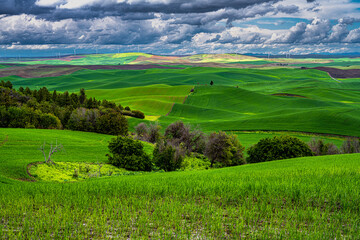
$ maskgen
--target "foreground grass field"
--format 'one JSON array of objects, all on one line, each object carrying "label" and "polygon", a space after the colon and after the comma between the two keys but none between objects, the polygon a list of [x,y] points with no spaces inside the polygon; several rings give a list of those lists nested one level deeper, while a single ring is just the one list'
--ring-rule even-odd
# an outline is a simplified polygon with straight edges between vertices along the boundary
[{"label": "foreground grass field", "polygon": [[54,238],[59,239],[105,239],[109,238],[124,239],[237,239],[242,238],[261,239],[357,239],[360,235],[360,191],[358,187],[360,183],[360,154],[319,157],[312,157],[255,164],[216,170],[166,173],[157,173],[139,176],[122,176],[105,179],[96,179],[74,183],[40,183],[18,182],[14,180],[5,180],[0,183],[0,236],[4,239]]}]

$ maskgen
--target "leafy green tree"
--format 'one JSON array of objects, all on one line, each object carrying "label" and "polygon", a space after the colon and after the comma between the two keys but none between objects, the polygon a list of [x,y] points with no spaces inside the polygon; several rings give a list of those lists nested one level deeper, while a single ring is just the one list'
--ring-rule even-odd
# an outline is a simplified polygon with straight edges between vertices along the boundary
[{"label": "leafy green tree", "polygon": [[32,93],[29,87],[26,87],[24,93],[26,94],[24,95],[31,96],[32,94]]},{"label": "leafy green tree", "polygon": [[128,131],[128,124],[126,118],[118,112],[112,110],[108,112],[99,117],[96,123],[97,127],[97,132],[114,135],[123,135],[123,136],[127,135]]},{"label": "leafy green tree", "polygon": [[79,101],[82,106],[85,102],[86,98],[86,96],[84,88],[82,88],[81,90],[80,88],[80,92]]},{"label": "leafy green tree", "polygon": [[108,154],[106,156],[108,157],[109,163],[115,166],[129,170],[136,171],[152,171],[152,163],[149,156],[144,151],[142,143],[136,140],[121,136],[112,139],[109,143],[108,147],[112,155]]},{"label": "leafy green tree", "polygon": [[169,144],[164,140],[163,140],[156,143],[153,153],[153,159],[154,163],[158,168],[163,170],[166,171],[174,171],[180,168],[182,164],[183,159],[183,155],[180,148],[172,146]]},{"label": "leafy green tree", "polygon": [[299,157],[312,156],[313,154],[311,150],[307,144],[301,140],[295,137],[284,135],[280,136],[276,136],[272,138],[266,138],[262,139],[256,144],[250,147],[247,151],[248,155],[247,162],[252,163],[262,162],[276,160],[286,159]]}]

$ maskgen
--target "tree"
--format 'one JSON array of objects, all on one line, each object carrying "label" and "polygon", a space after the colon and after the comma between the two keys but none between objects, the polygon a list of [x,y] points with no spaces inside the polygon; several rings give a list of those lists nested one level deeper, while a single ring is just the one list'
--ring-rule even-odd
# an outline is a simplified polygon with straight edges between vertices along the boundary
[{"label": "tree", "polygon": [[84,88],[83,88],[79,90],[81,91],[80,92],[79,101],[81,105],[85,103],[86,97],[86,96]]},{"label": "tree", "polygon": [[338,150],[337,146],[332,143],[325,143],[324,140],[320,139],[316,140],[314,137],[308,144],[311,150],[314,154],[315,156],[328,155],[339,154],[340,151]]},{"label": "tree", "polygon": [[96,122],[97,128],[97,132],[114,135],[123,135],[123,136],[127,135],[128,131],[128,125],[127,121],[125,117],[119,113],[113,110],[110,111],[100,116]]},{"label": "tree", "polygon": [[180,147],[176,147],[172,146],[169,144],[164,140],[163,140],[156,143],[153,153],[153,159],[154,163],[158,168],[163,170],[166,171],[174,171],[180,168],[183,160],[183,156],[184,152]]},{"label": "tree", "polygon": [[[42,152],[45,160],[45,163],[55,165],[55,163],[51,158],[54,153],[59,152],[63,150],[63,147],[60,143],[59,146],[56,140],[56,144],[54,147],[53,144],[50,144],[50,146],[48,154],[46,152],[46,142],[40,146],[39,150]],[[48,157],[46,156],[47,154],[48,156]]]},{"label": "tree", "polygon": [[286,159],[299,157],[312,156],[313,154],[311,150],[307,144],[301,140],[295,137],[284,135],[280,136],[276,136],[273,138],[266,138],[262,139],[256,144],[250,147],[247,151],[248,155],[247,162],[252,163],[262,162],[276,160]]},{"label": "tree", "polygon": [[143,144],[137,140],[125,137],[119,136],[110,140],[108,147],[112,155],[106,154],[107,158],[108,156],[109,163],[117,167],[124,168],[128,170],[137,171],[152,171],[152,163],[149,156],[145,152],[143,148]]},{"label": "tree", "polygon": [[210,159],[212,168],[216,162],[219,166],[233,166],[238,165],[246,163],[245,162],[243,155],[244,148],[237,139],[236,136],[229,136],[224,132],[220,131],[219,133],[212,133],[210,136],[205,148],[205,155]]},{"label": "tree", "polygon": [[204,153],[203,152],[205,148],[205,137],[203,133],[199,130],[195,129],[196,130],[191,130],[191,128],[189,125],[185,125],[182,121],[178,121],[169,125],[165,131],[165,137],[175,146],[177,146],[181,144],[185,147],[189,155],[192,152]]},{"label": "tree", "polygon": [[58,91],[54,90],[52,96],[52,101],[56,103],[58,98],[57,92]]},{"label": "tree", "polygon": [[347,153],[360,153],[360,144],[359,139],[355,138],[349,138],[345,141],[344,141],[341,147],[341,152],[346,154]]},{"label": "tree", "polygon": [[147,141],[151,143],[155,143],[159,140],[161,136],[160,131],[161,127],[156,121],[154,124],[150,124],[148,129],[149,129],[148,137]]},{"label": "tree", "polygon": [[138,139],[146,141],[148,138],[148,132],[149,132],[148,128],[146,124],[142,122],[143,123],[139,123],[136,127],[135,125],[135,132]]}]

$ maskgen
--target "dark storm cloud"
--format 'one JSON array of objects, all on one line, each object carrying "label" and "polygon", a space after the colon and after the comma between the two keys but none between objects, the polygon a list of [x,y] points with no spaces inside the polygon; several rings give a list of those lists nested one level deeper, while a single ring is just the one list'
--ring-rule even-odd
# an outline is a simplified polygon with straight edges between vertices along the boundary
[{"label": "dark storm cloud", "polygon": [[23,14],[33,14],[45,19],[56,20],[69,18],[76,19],[86,19],[99,18],[107,16],[123,16],[129,19],[148,19],[154,13],[174,14],[189,13],[204,13],[217,11],[224,8],[231,9],[242,9],[264,3],[268,3],[272,4],[281,0],[224,0],[220,1],[216,0],[196,0],[192,1],[178,0],[172,0],[167,2],[153,1],[138,1],[132,2],[125,0],[119,4],[116,0],[90,1],[84,0],[74,5],[75,0],[52,1],[18,0],[0,0],[0,14],[14,15]]}]

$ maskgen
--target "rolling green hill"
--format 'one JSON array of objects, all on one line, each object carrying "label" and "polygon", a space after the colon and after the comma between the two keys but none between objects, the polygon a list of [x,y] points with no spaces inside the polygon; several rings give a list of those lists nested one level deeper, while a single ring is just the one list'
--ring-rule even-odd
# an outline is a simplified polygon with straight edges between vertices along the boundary
[{"label": "rolling green hill", "polygon": [[178,103],[182,104],[185,100],[193,86],[181,85],[183,86],[172,86],[161,84],[154,85],[150,85],[142,87],[136,87],[113,89],[91,90],[87,91],[88,95],[95,97],[98,99],[105,99],[113,101],[120,103],[124,106],[128,106],[132,109],[140,109],[147,115],[157,116],[166,115],[171,109],[174,103]]},{"label": "rolling green hill", "polygon": [[[356,129],[360,122],[360,113],[358,104],[347,103],[336,101],[325,101],[296,97],[289,97],[275,96],[256,93],[239,88],[216,86],[203,86],[195,88],[195,92],[189,96],[184,104],[175,104],[169,116],[172,119],[180,118],[193,123],[200,123],[203,128],[207,130],[280,130],[331,133],[342,135],[358,135],[360,132]],[[163,117],[165,122],[167,117]]]},{"label": "rolling green hill", "polygon": [[154,173],[143,175],[94,178],[85,181],[71,183],[31,182],[12,180],[26,178],[25,166],[30,162],[42,160],[41,152],[37,150],[38,144],[45,140],[49,141],[56,139],[64,145],[66,152],[54,154],[54,160],[67,162],[102,161],[108,136],[98,134],[51,130],[1,129],[0,138],[6,140],[0,147],[1,154],[0,179],[0,213],[1,217],[0,234],[2,238],[22,239],[41,238],[70,238],[74,236],[85,238],[122,238],[143,239],[147,238],[168,239],[176,235],[178,239],[207,238],[205,239],[248,237],[252,238],[291,239],[314,239],[355,238],[359,237],[360,173],[360,154],[300,158],[212,170],[186,172]]},{"label": "rolling green hill", "polygon": [[[197,67],[190,67],[183,69],[114,70],[83,70],[67,75],[55,77],[33,78],[27,79],[13,76],[1,78],[5,80],[11,80],[16,88],[22,86],[28,86],[32,88],[46,86],[51,90],[75,92],[84,87],[88,91],[88,95],[102,99],[109,99],[126,106],[140,110],[151,116],[147,120],[157,120],[164,125],[177,120],[181,120],[200,126],[204,131],[223,130],[256,130],[301,131],[356,136],[360,136],[360,132],[357,128],[360,122],[359,102],[360,92],[360,81],[354,79],[338,82],[330,78],[326,72],[310,69],[232,69]],[[195,85],[195,93],[184,99]],[[139,122],[135,119],[131,119],[130,125],[133,126]],[[213,86],[209,86],[210,81],[214,82]]]}]

